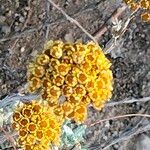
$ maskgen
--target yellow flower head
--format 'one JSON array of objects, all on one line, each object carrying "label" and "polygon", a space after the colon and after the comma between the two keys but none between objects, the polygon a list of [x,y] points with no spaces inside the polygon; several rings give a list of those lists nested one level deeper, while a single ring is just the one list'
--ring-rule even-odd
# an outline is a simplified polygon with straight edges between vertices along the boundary
[{"label": "yellow flower head", "polygon": [[33,147],[35,147],[29,144],[26,144],[25,146],[25,150],[33,150]]},{"label": "yellow flower head", "polygon": [[79,104],[81,105],[76,106],[74,113],[74,119],[75,121],[80,123],[85,121],[87,117],[87,109],[85,105],[83,104]]},{"label": "yellow flower head", "polygon": [[139,6],[137,3],[133,2],[130,4],[130,6],[131,10],[135,11]]},{"label": "yellow flower head", "polygon": [[13,116],[13,120],[12,125],[13,129],[17,130],[19,136],[17,141],[17,145],[22,147],[23,149],[27,149],[27,150],[31,148],[33,150],[33,146],[37,143],[37,147],[45,149],[46,146],[48,148],[50,145],[56,138],[59,139],[61,132],[61,126],[62,122],[60,122],[53,112],[51,108],[49,108],[49,106],[42,104],[43,103],[32,101],[34,102],[28,103],[26,103],[21,106],[14,112]]},{"label": "yellow flower head", "polygon": [[22,129],[20,129],[19,132],[19,136],[22,138],[26,137],[28,133],[26,130]]},{"label": "yellow flower head", "polygon": [[78,77],[78,81],[80,84],[84,84],[87,83],[88,79],[88,75],[83,72],[81,72],[77,75]]},{"label": "yellow flower head", "polygon": [[[110,70],[111,64],[109,60],[106,57],[102,50],[98,45],[93,42],[88,42],[87,44],[79,43],[67,43],[60,41],[50,41],[45,44],[44,48],[43,53],[38,55],[35,60],[28,68],[28,82],[31,84],[29,92],[39,92],[42,99],[51,108],[53,113],[57,116],[58,120],[62,123],[65,118],[73,119],[78,122],[82,122],[86,118],[87,114],[85,109],[88,105],[93,104],[94,108],[98,108],[99,111],[101,106],[111,98],[112,87],[113,81],[112,71]],[[39,117],[31,117],[34,122],[39,119]],[[85,113],[79,114],[80,110],[84,110]],[[76,107],[82,103],[81,109]],[[41,114],[37,112],[34,114],[38,115]],[[54,139],[57,141],[57,138]]]},{"label": "yellow flower head", "polygon": [[150,7],[150,2],[147,0],[141,0],[140,2],[140,6],[144,9],[149,9]]},{"label": "yellow flower head", "polygon": [[61,75],[58,74],[54,76],[53,83],[58,86],[59,86],[63,85],[64,81],[64,77]]},{"label": "yellow flower head", "polygon": [[95,87],[95,81],[91,79],[89,79],[89,82],[88,80],[85,86],[88,92],[91,92]]},{"label": "yellow flower head", "polygon": [[90,97],[92,101],[96,101],[100,100],[100,96],[98,92],[99,91],[94,90],[89,93],[89,97]]},{"label": "yellow flower head", "polygon": [[75,93],[79,96],[84,96],[86,94],[86,90],[84,86],[82,85],[77,85],[75,88]]},{"label": "yellow flower head", "polygon": [[65,85],[63,85],[62,90],[62,92],[65,97],[69,97],[73,92],[73,88],[69,86]]},{"label": "yellow flower head", "polygon": [[44,79],[43,77],[43,81],[42,84],[44,88],[47,88],[52,86],[52,84],[51,80],[45,77]]},{"label": "yellow flower head", "polygon": [[88,42],[87,44],[87,48],[89,52],[94,52],[98,50],[99,51],[98,49],[100,48],[93,42]]},{"label": "yellow flower head", "polygon": [[79,104],[81,102],[81,98],[76,94],[72,94],[68,99],[69,102],[75,105]]},{"label": "yellow flower head", "polygon": [[149,14],[150,6],[150,1],[148,0],[140,0],[136,2],[137,1],[131,0],[124,0],[127,5],[130,5],[128,6],[132,9],[131,10],[135,11],[139,9],[144,10],[144,14],[142,10],[141,13],[142,11],[141,16],[141,20],[144,22],[146,22],[150,21],[150,12]]},{"label": "yellow flower head", "polygon": [[61,105],[59,105],[55,107],[53,111],[54,111],[54,113],[56,116],[61,118],[63,116],[64,112]]},{"label": "yellow flower head", "polygon": [[90,62],[86,61],[84,61],[81,65],[81,70],[82,68],[83,72],[89,72],[91,70],[92,66],[92,64]]},{"label": "yellow flower head", "polygon": [[100,111],[100,109],[101,111],[104,106],[104,101],[95,101],[92,103],[94,108]]},{"label": "yellow flower head", "polygon": [[56,68],[60,63],[58,59],[52,58],[51,58],[49,66],[53,68],[53,69],[57,69]]},{"label": "yellow flower head", "polygon": [[60,88],[54,85],[54,86],[51,87],[47,89],[48,92],[50,97],[55,98],[59,98],[61,94]]},{"label": "yellow flower head", "polygon": [[92,53],[88,53],[85,58],[86,61],[92,64],[94,64],[96,60],[95,55],[94,57]]},{"label": "yellow flower head", "polygon": [[30,107],[25,107],[24,109],[23,107],[22,114],[22,115],[26,117],[30,117],[32,113],[32,109],[31,111]]},{"label": "yellow flower head", "polygon": [[74,87],[78,82],[77,83],[77,78],[74,76],[69,74],[65,77],[65,81],[68,86]]},{"label": "yellow flower head", "polygon": [[30,92],[34,92],[41,87],[41,82],[40,78],[34,77],[29,81],[29,85],[28,89]]},{"label": "yellow flower head", "polygon": [[70,67],[69,66],[71,65],[68,64],[63,63],[59,64],[57,67],[56,65],[57,69],[56,67],[58,73],[62,75],[63,76],[67,75],[68,71],[69,73]]},{"label": "yellow flower head", "polygon": [[65,45],[64,43],[63,50],[65,52],[71,51],[74,52],[75,50],[75,48],[71,45],[73,44],[67,43]]},{"label": "yellow flower head", "polygon": [[33,123],[29,123],[28,126],[28,131],[31,132],[35,132],[36,130],[36,125]]},{"label": "yellow flower head", "polygon": [[82,98],[81,102],[82,100],[83,104],[88,105],[91,103],[91,100],[89,96],[87,95],[86,95]]},{"label": "yellow flower head", "polygon": [[32,70],[32,74],[36,77],[43,77],[43,76],[45,72],[45,70],[43,66],[37,66]]},{"label": "yellow flower head", "polygon": [[73,63],[72,57],[70,56],[63,56],[62,63],[71,64]]},{"label": "yellow flower head", "polygon": [[29,123],[29,119],[27,118],[22,118],[19,122],[19,124],[23,127],[27,125]]},{"label": "yellow flower head", "polygon": [[19,121],[21,118],[21,113],[18,111],[16,111],[13,115],[13,120],[15,121]]},{"label": "yellow flower head", "polygon": [[62,104],[62,108],[64,112],[65,117],[66,117],[71,113],[73,112],[74,105],[71,103],[66,101],[67,102],[65,102]]},{"label": "yellow flower head", "polygon": [[73,61],[74,63],[79,64],[83,62],[85,53],[83,52],[82,52],[76,51],[78,52],[74,52],[72,55]]},{"label": "yellow flower head", "polygon": [[150,13],[146,12],[142,14],[141,13],[141,17],[142,21],[146,22],[150,21]]},{"label": "yellow flower head", "polygon": [[37,55],[36,62],[40,65],[45,65],[49,63],[49,57],[47,55],[43,54],[42,54],[38,56]]},{"label": "yellow flower head", "polygon": [[55,46],[50,50],[50,55],[55,58],[59,58],[62,57],[62,51],[61,47]]}]

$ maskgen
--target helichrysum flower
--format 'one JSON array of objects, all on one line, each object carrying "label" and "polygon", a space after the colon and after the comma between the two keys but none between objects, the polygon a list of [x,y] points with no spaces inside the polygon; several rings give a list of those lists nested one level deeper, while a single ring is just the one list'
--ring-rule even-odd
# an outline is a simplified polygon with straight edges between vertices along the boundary
[{"label": "helichrysum flower", "polygon": [[61,124],[59,120],[58,120],[53,112],[54,111],[49,111],[49,106],[43,105],[39,102],[32,101],[34,102],[22,104],[24,105],[18,108],[17,108],[13,115],[13,120],[12,127],[16,130],[18,131],[18,137],[19,135],[17,142],[18,146],[21,146],[23,149],[28,150],[34,150],[34,146],[35,144],[38,150],[40,149],[44,150],[49,148],[52,143],[55,144],[54,140],[59,139],[61,131]]},{"label": "helichrysum flower", "polygon": [[69,86],[73,87],[78,83],[77,78],[76,76],[69,74],[67,75],[66,75],[65,79],[65,83]]},{"label": "helichrysum flower", "polygon": [[81,97],[80,97],[76,94],[71,95],[70,98],[69,96],[67,100],[74,105],[78,105],[81,101]]},{"label": "helichrysum flower", "polygon": [[141,20],[145,22],[146,22],[150,21],[150,15],[149,11],[150,7],[150,1],[148,0],[140,0],[136,2],[133,0],[124,0],[124,2],[128,5],[130,5],[128,6],[132,9],[131,10],[135,11],[140,8],[141,9],[142,9],[146,12],[142,13],[141,14]]},{"label": "helichrysum flower", "polygon": [[74,108],[74,105],[70,102],[66,102],[68,101],[64,102],[62,105],[62,108],[64,112],[64,116],[66,117],[73,112]]},{"label": "helichrysum flower", "polygon": [[58,86],[59,86],[63,85],[64,81],[64,76],[58,74],[54,76],[53,83]]},{"label": "helichrysum flower", "polygon": [[46,54],[42,54],[38,56],[37,55],[36,62],[40,65],[45,65],[49,63],[49,58]]},{"label": "helichrysum flower", "polygon": [[75,121],[80,123],[84,121],[87,117],[87,110],[86,105],[85,105],[82,103],[81,103],[75,107],[74,114],[74,119]]},{"label": "helichrysum flower", "polygon": [[144,9],[149,9],[150,7],[150,1],[148,0],[141,0],[140,2],[140,6]]},{"label": "helichrysum flower", "polygon": [[67,85],[63,85],[62,88],[62,94],[66,97],[70,97],[68,96],[72,95],[73,91],[73,88],[72,87]]},{"label": "helichrysum flower", "polygon": [[[93,104],[93,107],[99,110],[104,106],[105,102],[109,100],[111,97],[112,86],[113,82],[112,71],[110,70],[111,64],[104,54],[101,48],[96,44],[92,42],[88,42],[87,44],[77,43],[65,43],[61,41],[50,41],[45,44],[44,48],[43,53],[38,55],[34,62],[30,64],[28,71],[29,76],[28,80],[30,84],[29,83],[29,88],[31,92],[39,91],[42,97],[42,99],[47,101],[49,105],[52,109],[54,114],[59,118],[59,120],[67,118],[73,119],[78,122],[82,122],[86,120],[87,114],[87,108],[89,104]],[[60,97],[64,97],[64,101],[60,100]]]},{"label": "helichrysum flower", "polygon": [[146,12],[144,13],[142,13],[141,16],[142,21],[146,22],[150,21],[150,13]]}]

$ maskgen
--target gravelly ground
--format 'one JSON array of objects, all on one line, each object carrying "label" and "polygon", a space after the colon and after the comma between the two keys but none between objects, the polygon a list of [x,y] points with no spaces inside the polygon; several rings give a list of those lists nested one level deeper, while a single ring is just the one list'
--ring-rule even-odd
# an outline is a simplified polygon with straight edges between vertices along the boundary
[{"label": "gravelly ground", "polygon": [[[54,8],[45,0],[32,0],[1,0],[0,11],[0,97],[2,98],[11,93],[17,92],[26,82],[26,66],[36,53],[40,52],[44,42],[47,39],[58,39],[60,38],[64,40],[71,35],[74,40],[81,40],[86,41],[88,38],[79,28],[65,19],[61,14],[61,13]],[[107,56],[112,60],[112,67],[114,75],[114,91],[112,100],[115,101],[121,100],[127,98],[138,98],[150,96],[150,32],[149,23],[142,23],[138,16],[130,23],[128,30],[123,37],[121,46]],[[108,0],[60,0],[62,1],[54,0],[64,10],[75,19],[80,22],[82,26],[92,34],[96,32],[110,16],[111,14],[118,6],[122,5],[121,0],[113,0],[108,2]],[[108,145],[109,141],[114,138],[116,138],[124,132],[134,126],[139,120],[134,117],[130,119],[123,119],[115,121],[109,121],[91,128],[87,131],[86,140],[91,150],[99,149]],[[93,120],[119,115],[131,113],[141,113],[145,111],[149,112],[148,108],[149,103],[135,103],[128,105],[122,105],[114,107],[106,108],[101,112],[97,112],[90,108],[89,117]],[[131,150],[136,149],[136,136],[133,142],[121,142],[110,147],[110,150],[118,150],[127,149]],[[106,32],[100,42],[100,44],[104,46],[111,37],[111,32]],[[146,133],[148,137],[150,133]],[[145,118],[143,122],[147,121]],[[113,57],[115,52],[115,58]]]}]

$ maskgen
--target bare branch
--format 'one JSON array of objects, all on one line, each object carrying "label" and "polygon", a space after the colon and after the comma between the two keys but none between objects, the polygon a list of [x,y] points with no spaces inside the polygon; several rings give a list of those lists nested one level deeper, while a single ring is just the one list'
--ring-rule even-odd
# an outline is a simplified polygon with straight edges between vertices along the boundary
[{"label": "bare branch", "polygon": [[86,35],[96,43],[98,44],[97,40],[85,29],[84,29],[80,23],[71,17],[57,5],[51,0],[48,0],[51,4],[63,14],[66,18],[68,20],[72,23],[76,24]]},{"label": "bare branch", "polygon": [[147,131],[150,131],[150,124],[145,124],[147,125],[143,125],[140,127],[134,127],[130,130],[124,132],[116,138],[116,137],[109,141],[105,144],[106,146],[102,148],[101,149],[101,144],[99,144],[95,146],[89,147],[90,150],[106,150],[108,149],[113,145],[122,141],[128,140],[132,138],[134,136]]},{"label": "bare branch", "polygon": [[8,105],[14,104],[17,100],[18,101],[27,102],[38,98],[38,95],[24,95],[22,96],[18,94],[13,94],[15,95],[5,97],[4,99],[0,100],[0,109],[6,107]]},{"label": "bare branch", "polygon": [[90,124],[89,127],[91,127],[106,121],[118,119],[129,117],[145,117],[150,118],[150,115],[146,114],[125,114],[127,115],[122,115],[108,118],[99,120],[95,122]]},{"label": "bare branch", "polygon": [[[6,135],[1,135],[0,138],[0,145],[6,141],[7,139],[6,140]],[[9,135],[13,137],[14,137],[18,135],[18,133],[14,132]]]},{"label": "bare branch", "polygon": [[143,97],[145,98],[136,99],[132,98],[134,99],[125,99],[120,101],[114,102],[109,102],[104,106],[106,107],[110,107],[123,104],[128,104],[136,102],[143,102],[141,103],[145,102],[150,101],[150,97]]},{"label": "bare branch", "polygon": [[94,33],[94,36],[96,40],[100,40],[101,36],[108,30],[107,25],[107,24],[110,20],[111,23],[114,19],[115,18],[119,18],[117,17],[121,16],[122,13],[126,10],[127,6],[125,5],[121,6],[123,7],[118,7],[112,14],[110,17],[109,19],[108,17],[108,19],[102,26],[99,30]]},{"label": "bare branch", "polygon": [[7,140],[10,141],[11,145],[12,144],[14,150],[16,150],[16,147],[14,143],[15,143],[15,141],[13,137],[6,131],[4,131],[6,130],[1,127],[0,129],[3,131]]},{"label": "bare branch", "polygon": [[0,43],[3,42],[7,41],[8,40],[22,37],[27,36],[29,34],[33,34],[33,33],[38,31],[38,30],[42,28],[41,25],[39,28],[35,28],[23,31],[24,32],[19,33],[7,38],[4,38],[0,39]]}]

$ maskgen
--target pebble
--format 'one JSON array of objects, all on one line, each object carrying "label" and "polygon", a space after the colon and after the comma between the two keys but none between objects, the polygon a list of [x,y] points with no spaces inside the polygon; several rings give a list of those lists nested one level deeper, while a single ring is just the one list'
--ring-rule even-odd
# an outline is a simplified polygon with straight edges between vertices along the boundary
[{"label": "pebble", "polygon": [[19,20],[22,24],[25,20],[26,19],[22,16],[20,16]]},{"label": "pebble", "polygon": [[105,127],[108,128],[110,127],[110,125],[109,121],[106,121],[105,123]]},{"label": "pebble", "polygon": [[108,139],[108,137],[107,136],[103,136],[103,138],[106,142]]},{"label": "pebble", "polygon": [[1,16],[0,17],[0,24],[5,22],[6,18],[7,17]]},{"label": "pebble", "polygon": [[113,147],[118,150],[119,146],[118,144],[114,144],[114,146]]},{"label": "pebble", "polygon": [[118,131],[114,131],[113,134],[113,136],[117,136],[118,135]]},{"label": "pebble", "polygon": [[25,47],[21,47],[20,51],[21,51],[22,54],[25,50]]},{"label": "pebble", "polygon": [[150,137],[149,137],[145,135],[142,135],[137,139],[136,150],[149,150],[150,149],[149,145],[150,147]]},{"label": "pebble", "polygon": [[1,29],[3,33],[8,34],[10,33],[10,27],[6,25],[2,26],[2,29]]}]

